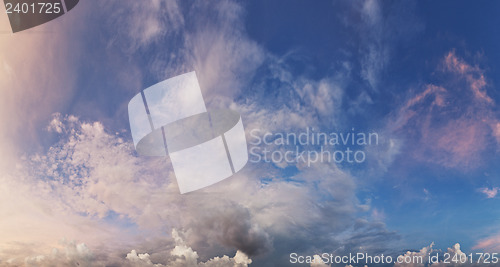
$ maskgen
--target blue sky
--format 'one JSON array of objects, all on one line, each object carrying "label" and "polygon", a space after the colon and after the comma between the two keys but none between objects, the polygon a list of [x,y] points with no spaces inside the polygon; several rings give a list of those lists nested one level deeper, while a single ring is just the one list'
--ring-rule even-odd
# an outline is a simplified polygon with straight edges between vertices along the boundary
[{"label": "blue sky", "polygon": [[[82,1],[67,14],[41,26],[11,35],[6,15],[0,22],[0,117],[8,127],[0,131],[0,137],[5,145],[1,150],[0,217],[0,265],[11,266],[22,263],[39,265],[84,263],[88,266],[187,266],[248,266],[288,266],[288,255],[293,252],[304,254],[364,252],[402,255],[408,250],[421,253],[434,242],[434,250],[462,253],[452,246],[459,243],[463,252],[497,252],[500,248],[499,174],[500,122],[498,85],[500,74],[499,2],[433,1],[231,1],[209,2],[156,0],[152,1]],[[244,169],[229,179],[198,192],[180,196],[169,159],[142,157],[135,152],[130,134],[127,107],[129,100],[143,89],[161,81],[195,70],[208,109],[229,108],[240,112],[248,139],[256,128],[262,133],[300,133],[311,127],[323,133],[376,132],[380,138],[377,145],[354,147],[366,153],[366,160],[359,164],[324,162],[309,164],[274,162],[248,162]],[[296,148],[292,146],[261,145],[277,152]],[[298,150],[317,151],[319,146],[298,145]]]}]

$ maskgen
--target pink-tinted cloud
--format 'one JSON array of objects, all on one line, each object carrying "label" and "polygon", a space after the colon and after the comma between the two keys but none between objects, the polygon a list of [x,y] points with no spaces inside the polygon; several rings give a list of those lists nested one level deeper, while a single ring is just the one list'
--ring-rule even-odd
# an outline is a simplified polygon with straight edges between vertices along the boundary
[{"label": "pink-tinted cloud", "polygon": [[418,107],[414,107],[425,101],[430,101],[430,106],[436,105],[439,106],[443,106],[445,103],[445,98],[444,96],[447,92],[445,88],[430,84],[425,86],[425,90],[422,92],[417,94],[408,100],[403,107],[399,109],[396,119],[391,122],[389,127],[391,131],[395,131],[399,130],[407,125],[412,118],[418,114]]},{"label": "pink-tinted cloud", "polygon": [[491,148],[500,141],[500,122],[490,104],[494,101],[488,96],[485,89],[487,85],[484,71],[477,66],[472,66],[460,58],[458,58],[452,50],[443,58],[444,72],[453,74],[452,78],[444,81],[448,88],[434,84],[426,84],[420,93],[416,93],[405,102],[395,115],[388,127],[391,131],[406,137],[407,141],[406,145],[412,156],[420,161],[425,161],[451,168],[466,170],[472,169],[481,165],[483,152]]},{"label": "pink-tinted cloud", "polygon": [[487,85],[484,74],[484,71],[477,66],[472,66],[468,64],[462,59],[457,57],[453,50],[446,55],[445,60],[445,69],[454,73],[458,74],[466,80],[469,84],[471,90],[476,98],[485,102],[489,103],[493,103],[493,101],[487,94],[484,88]]},{"label": "pink-tinted cloud", "polygon": [[434,105],[443,106],[444,104],[443,94],[446,93],[446,89],[442,87],[430,84],[429,84],[423,92],[408,100],[404,109],[407,109],[422,101],[426,96],[433,95],[434,97],[434,101],[430,104]]},{"label": "pink-tinted cloud", "polygon": [[498,193],[500,190],[500,188],[499,187],[495,187],[491,189],[487,188],[481,188],[480,191],[481,193],[485,194],[487,198],[495,198]]},{"label": "pink-tinted cloud", "polygon": [[391,127],[393,131],[402,132],[412,139],[408,145],[413,149],[413,156],[422,161],[426,161],[439,164],[448,167],[454,167],[467,168],[475,166],[479,163],[479,157],[481,152],[485,149],[488,139],[489,126],[482,121],[459,114],[459,118],[449,118],[448,110],[450,104],[449,95],[446,89],[442,87],[434,85],[427,85],[425,90],[407,101],[405,105],[400,111],[397,118]]},{"label": "pink-tinted cloud", "polygon": [[449,121],[445,126],[435,129],[438,131],[433,131],[433,129],[428,128],[425,133],[427,136],[426,141],[430,141],[434,143],[434,146],[428,148],[437,156],[432,159],[437,161],[437,162],[447,167],[456,167],[460,166],[467,167],[472,167],[478,164],[480,154],[485,148],[488,141],[488,136],[484,133],[488,132],[487,125],[481,122],[463,117],[458,119]]},{"label": "pink-tinted cloud", "polygon": [[500,235],[493,235],[495,236],[488,237],[477,242],[477,243],[472,249],[482,250],[496,252],[500,251]]}]

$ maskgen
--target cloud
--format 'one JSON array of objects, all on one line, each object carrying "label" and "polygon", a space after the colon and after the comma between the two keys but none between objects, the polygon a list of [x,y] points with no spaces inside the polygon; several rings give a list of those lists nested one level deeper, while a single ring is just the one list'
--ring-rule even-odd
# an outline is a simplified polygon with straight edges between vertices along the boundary
[{"label": "cloud", "polygon": [[182,238],[174,228],[172,231],[172,235],[175,240],[175,247],[170,252],[167,261],[165,265],[159,264],[153,264],[148,253],[139,254],[134,250],[127,254],[126,259],[135,266],[166,266],[173,267],[177,266],[180,267],[185,266],[194,267],[198,266],[203,267],[246,267],[253,262],[246,254],[238,250],[233,258],[225,255],[221,257],[215,257],[210,259],[205,262],[198,262],[199,255],[192,248],[187,246]]},{"label": "cloud", "polygon": [[379,92],[381,83],[384,79],[384,72],[389,66],[395,45],[399,43],[411,40],[415,37],[417,33],[423,30],[423,25],[416,16],[414,10],[416,4],[408,1],[392,2],[390,3],[374,0],[357,1],[352,4],[354,11],[346,20],[347,26],[352,27],[359,33],[359,42],[358,44],[359,54],[358,58],[361,69],[360,75],[368,84],[373,92]]},{"label": "cloud", "polygon": [[[136,50],[146,47],[161,40],[165,37],[172,37],[176,34],[183,31],[185,22],[183,14],[181,12],[180,3],[176,1],[155,0],[140,4],[135,1],[130,1],[126,0],[119,3],[109,2],[97,3],[100,9],[107,15],[104,21],[107,25],[114,25],[116,37],[122,36],[127,38],[127,51],[131,53]],[[122,17],[126,14],[126,20]],[[89,13],[89,10],[84,11]]]},{"label": "cloud", "polygon": [[[288,60],[293,56],[276,57],[268,56],[266,66],[261,68],[262,75],[253,86],[252,93],[247,94],[246,101],[233,103],[230,107],[234,109],[239,110],[245,120],[245,127],[248,132],[257,129],[264,133],[268,131],[273,132],[285,132],[302,131],[308,127],[317,129],[339,127],[343,126],[342,113],[342,108],[344,101],[345,88],[350,78],[350,69],[348,65],[342,64],[326,76],[316,79],[303,75],[295,76],[289,68]],[[269,83],[274,85],[273,93],[269,94]]]},{"label": "cloud", "polygon": [[381,74],[384,68],[388,64],[389,58],[389,49],[386,43],[387,41],[384,37],[385,34],[384,29],[384,23],[381,11],[382,7],[378,4],[381,2],[374,0],[367,0],[362,4],[361,15],[365,23],[367,29],[366,33],[369,37],[365,50],[365,54],[362,60],[362,68],[361,75],[370,85],[373,89],[377,90]]},{"label": "cloud", "polygon": [[[389,132],[391,132],[400,138],[404,136],[406,149],[412,156],[420,161],[436,164],[449,168],[456,168],[464,171],[474,169],[484,163],[482,155],[498,142],[497,129],[498,120],[495,111],[490,107],[491,99],[484,90],[486,83],[480,82],[485,80],[484,71],[477,66],[472,66],[456,56],[453,51],[445,55],[442,62],[445,67],[440,74],[451,73],[452,77],[446,75],[443,83],[447,87],[434,84],[426,84],[420,93],[415,93],[395,112],[388,125]],[[461,82],[465,80],[465,85]]]},{"label": "cloud", "polygon": [[499,187],[494,187],[490,189],[488,188],[481,188],[480,191],[481,193],[485,194],[487,198],[495,198],[498,193],[500,189]]},{"label": "cloud", "polygon": [[323,261],[319,255],[314,255],[313,258],[313,262],[309,265],[312,267],[328,267],[332,265],[328,265],[325,263]]},{"label": "cloud", "polygon": [[[131,143],[126,141],[120,132],[110,133],[101,122],[83,121],[76,116],[55,114],[49,123],[48,130],[59,137],[59,142],[50,147],[46,152],[29,155],[20,163],[14,179],[4,175],[2,203],[6,203],[2,209],[6,214],[0,224],[0,228],[14,234],[4,236],[3,245],[12,249],[14,242],[21,242],[16,253],[5,254],[8,250],[1,250],[0,259],[13,259],[17,262],[22,259],[28,258],[48,260],[51,251],[61,239],[76,240],[75,244],[84,243],[91,253],[92,264],[120,262],[120,256],[127,248],[134,247],[135,254],[129,248],[130,258],[137,258],[146,263],[165,263],[165,250],[151,249],[159,246],[166,248],[176,246],[169,237],[161,234],[165,229],[182,228],[186,247],[181,246],[175,251],[188,254],[190,248],[206,264],[227,261],[232,262],[231,258],[211,259],[216,255],[238,251],[250,257],[268,258],[275,254],[280,255],[292,244],[301,244],[302,250],[308,250],[312,244],[333,249],[339,246],[350,247],[367,240],[375,244],[385,235],[384,225],[366,223],[354,233],[349,232],[351,221],[360,206],[354,193],[355,185],[351,176],[331,164],[317,164],[305,169],[290,182],[258,166],[249,166],[246,171],[213,187],[202,190],[199,194],[179,195],[173,172],[163,159],[137,158]],[[311,238],[303,229],[314,229],[320,238]],[[254,177],[271,177],[271,182],[263,183]],[[342,232],[343,238],[332,239],[327,236]],[[387,240],[395,237],[392,233],[387,235]],[[294,236],[287,236],[291,232],[301,233]],[[33,242],[38,242],[36,247],[29,246]],[[35,220],[38,227],[32,227]],[[23,195],[22,200],[14,200]],[[373,230],[373,234],[363,234]],[[21,230],[26,235],[18,235]]]},{"label": "cloud", "polygon": [[25,259],[25,264],[29,266],[31,265],[35,266],[39,265],[40,266],[56,265],[58,266],[69,265],[92,266],[93,256],[91,252],[87,246],[83,243],[78,244],[70,243],[65,245],[66,246],[63,252],[61,252],[57,249],[53,249],[51,256],[38,256]]},{"label": "cloud", "polygon": [[[26,260],[55,266],[76,263],[94,266],[155,265],[196,263],[200,266],[248,265],[251,261],[260,266],[277,265],[291,248],[306,251],[320,247],[334,251],[337,247],[354,248],[366,241],[376,245],[365,250],[384,248],[382,243],[399,238],[381,222],[360,221],[354,230],[352,226],[360,207],[356,194],[355,177],[333,164],[315,164],[308,168],[297,166],[301,172],[290,178],[268,165],[250,165],[232,178],[197,193],[179,196],[174,174],[167,160],[138,157],[123,126],[108,115],[98,114],[99,119],[88,119],[98,112],[123,114],[119,107],[126,106],[129,94],[137,93],[145,80],[160,80],[186,70],[197,69],[204,96],[211,107],[230,107],[243,112],[246,129],[290,130],[313,125],[332,127],[339,125],[345,85],[349,79],[350,67],[346,63],[323,77],[294,76],[286,59],[273,56],[245,34],[243,21],[244,9],[236,3],[228,1],[215,3],[196,2],[187,15],[180,13],[180,5],[167,1],[153,1],[139,7],[136,1],[124,1],[119,3],[100,3],[101,13],[82,6],[70,18],[78,34],[74,42],[81,41],[78,47],[93,43],[71,57],[63,57],[71,42],[48,37],[16,35],[20,43],[40,44],[46,53],[32,53],[32,46],[20,46],[10,39],[5,50],[0,82],[1,88],[9,88],[0,112],[1,118],[12,127],[1,132],[4,143],[15,143],[13,150],[23,151],[24,158],[14,161],[10,149],[2,147],[2,158],[10,159],[0,174],[0,202],[2,238],[0,260],[19,265]],[[77,78],[87,81],[91,88],[103,69],[120,69],[103,80],[119,81],[109,88],[110,97],[91,90],[92,101],[103,101],[112,112],[95,110],[93,102],[78,101],[80,116],[55,114],[51,119],[49,114],[63,109],[74,92],[73,63],[84,56],[104,58],[102,65],[84,66],[88,72]],[[22,140],[59,140],[32,151],[22,149]],[[167,52],[144,60],[142,52],[172,46]],[[90,38],[89,29],[93,32],[97,28],[112,35],[109,39]],[[76,22],[86,16],[97,18],[84,27]],[[269,82],[280,84],[272,98],[268,93]],[[253,80],[256,70],[261,68],[265,74],[263,79]],[[175,228],[182,239],[166,234]],[[252,85],[255,95],[242,93]],[[25,131],[33,138],[17,137]],[[61,246],[60,239],[75,240]],[[33,122],[26,131],[25,122]],[[46,67],[39,70],[32,67],[41,65]],[[19,107],[42,107],[25,110]],[[24,70],[23,62],[31,66]],[[54,248],[61,252],[52,254]],[[103,13],[112,15],[101,18]]]},{"label": "cloud", "polygon": [[393,244],[396,244],[400,237],[398,233],[388,230],[384,222],[380,221],[372,221],[365,219],[359,218],[354,221],[350,236],[347,240],[343,242],[343,247],[337,252],[342,256],[342,252],[347,253],[354,251],[378,254],[387,253],[394,249]]},{"label": "cloud", "polygon": [[491,104],[493,103],[493,100],[489,97],[484,89],[487,85],[487,83],[484,75],[484,71],[477,66],[472,66],[470,65],[460,58],[456,56],[455,51],[450,51],[445,57],[444,65],[446,70],[458,74],[464,78],[468,82],[471,89],[475,98],[486,103]]},{"label": "cloud", "polygon": [[[263,63],[266,57],[266,53],[264,49],[246,35],[244,21],[245,11],[243,6],[231,1],[224,1],[217,4],[206,2],[197,2],[193,7],[193,13],[201,17],[194,22],[197,26],[195,31],[186,32],[184,45],[186,49],[184,66],[196,70],[204,97],[213,108],[226,106],[243,91],[259,66]],[[213,14],[222,19],[215,21],[208,18],[206,14]]]},{"label": "cloud", "polygon": [[[12,34],[10,24],[7,16],[1,16],[0,22],[0,119],[4,125],[0,130],[0,140],[4,144],[0,150],[0,170],[14,165],[19,153],[24,150],[34,150],[39,144],[38,131],[53,112],[65,106],[74,93],[75,77],[74,73],[76,69],[74,62],[76,57],[72,54],[71,47],[76,43],[67,37],[67,26],[60,23],[47,23],[30,30]],[[0,10],[5,13],[4,5],[1,5]]]},{"label": "cloud", "polygon": [[[444,260],[440,259],[438,263],[434,263],[429,266],[439,267],[450,266],[456,267],[454,266],[474,266],[476,267],[485,265],[485,263],[477,263],[477,258],[472,260],[472,264],[471,262],[471,258],[465,253],[461,250],[461,245],[457,243],[451,247],[447,249],[447,252],[450,256],[450,260],[449,258],[448,262],[444,262]],[[461,263],[461,261],[465,261],[465,263]]]},{"label": "cloud", "polygon": [[500,248],[500,235],[492,235],[492,236],[485,238],[477,242],[477,244],[471,249],[478,249],[494,252],[498,251]]},{"label": "cloud", "polygon": [[419,251],[408,251],[404,254],[399,256],[401,259],[409,261],[409,263],[396,263],[395,262],[394,267],[422,267],[426,266],[426,263],[428,263],[428,258],[429,254],[433,252],[433,249],[434,243],[431,243],[428,247],[424,247]]},{"label": "cloud", "polygon": [[[211,244],[221,244],[231,248],[239,247],[251,254],[261,254],[271,249],[267,234],[251,219],[247,208],[233,206],[232,201],[226,204],[217,199],[200,204],[196,198],[190,200],[188,211],[184,211],[184,219],[175,220],[176,216],[170,216],[172,210],[180,208],[185,200],[178,194],[174,181],[162,178],[169,171],[155,165],[159,161],[146,162],[135,157],[130,144],[126,143],[118,136],[108,134],[100,123],[89,123],[81,122],[74,116],[63,116],[56,114],[51,122],[49,129],[65,136],[57,146],[53,146],[46,155],[35,154],[31,156],[18,172],[18,179],[4,181],[2,188],[6,190],[2,196],[2,203],[10,203],[18,196],[24,196],[23,201],[16,201],[15,205],[10,204],[1,209],[7,214],[0,224],[1,228],[14,234],[3,236],[2,243],[11,248],[14,241],[19,243],[16,253],[2,254],[9,250],[4,249],[0,254],[0,259],[7,258],[14,262],[24,258],[29,258],[34,261],[56,261],[52,256],[39,256],[44,250],[48,251],[55,246],[57,239],[66,238],[82,240],[92,248],[101,248],[96,258],[103,258],[108,252],[115,260],[122,249],[132,244],[140,244],[143,239],[127,233],[130,227],[111,226],[106,221],[111,220],[110,214],[119,214],[118,219],[112,219],[115,223],[125,220],[130,220],[146,231],[156,232],[168,226],[163,220],[173,220],[184,227],[193,227],[194,239],[206,242],[205,238],[209,238]],[[27,250],[30,242],[40,242],[37,248]],[[37,221],[37,228],[31,226],[33,221]],[[120,240],[115,238],[120,228]],[[27,235],[19,235],[19,231],[23,232]]]},{"label": "cloud", "polygon": [[140,253],[133,249],[123,257],[118,255],[112,258],[108,255],[92,252],[86,244],[64,241],[60,242],[60,247],[52,249],[50,253],[44,254],[35,254],[21,258],[9,257],[5,258],[0,258],[0,265],[5,266],[20,266],[21,264],[25,266],[80,266],[84,267],[105,266],[120,266],[141,267],[150,266],[183,267],[187,266],[192,267],[246,267],[252,263],[248,256],[241,251],[237,251],[233,257],[225,256],[212,258],[204,262],[198,261],[199,255],[189,247],[185,243],[181,236],[173,228],[172,235],[175,241],[172,249],[168,252],[163,252],[163,257],[159,263],[154,260],[148,252]]}]

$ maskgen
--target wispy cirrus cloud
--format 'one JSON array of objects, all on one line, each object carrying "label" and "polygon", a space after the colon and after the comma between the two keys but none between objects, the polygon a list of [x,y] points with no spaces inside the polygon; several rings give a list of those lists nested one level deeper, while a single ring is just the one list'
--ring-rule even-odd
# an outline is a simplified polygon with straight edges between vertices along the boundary
[{"label": "wispy cirrus cloud", "polygon": [[413,154],[413,156],[421,161],[437,164],[450,168],[457,168],[463,170],[468,170],[476,168],[482,164],[481,154],[496,144],[498,139],[497,132],[499,120],[494,110],[491,106],[492,100],[488,95],[485,89],[487,85],[484,71],[477,66],[473,66],[457,56],[453,50],[444,56],[442,63],[444,67],[440,73],[446,77],[442,85],[430,84],[423,86],[423,91],[412,95],[402,106],[391,120],[388,127],[392,132],[404,135],[408,138],[406,145]]},{"label": "wispy cirrus cloud", "polygon": [[[363,1],[355,1],[352,5],[355,9],[354,15],[346,20],[350,27],[353,25],[358,32],[360,40],[359,45],[359,63],[361,68],[360,75],[368,84],[372,92],[380,92],[380,85],[383,81],[385,76],[385,71],[391,63],[396,45],[398,43],[410,40],[419,32],[424,28],[422,22],[414,16],[415,3],[409,1],[393,2],[385,2],[373,0],[367,0]],[[352,23],[359,21],[362,23]]]},{"label": "wispy cirrus cloud", "polygon": [[473,66],[469,64],[462,59],[456,56],[455,51],[451,51],[445,56],[444,65],[446,70],[452,72],[458,74],[467,81],[473,94],[475,98],[479,100],[487,103],[492,105],[493,101],[492,98],[488,96],[487,92],[485,90],[487,83],[484,75],[484,71],[477,66]]},{"label": "wispy cirrus cloud", "polygon": [[496,234],[498,235],[493,235],[480,240],[476,243],[472,249],[482,250],[485,251],[496,252],[500,250],[500,235]]},{"label": "wispy cirrus cloud", "polygon": [[368,0],[363,2],[360,13],[365,23],[367,29],[365,33],[369,39],[365,48],[366,51],[362,60],[362,68],[361,75],[370,85],[374,89],[377,91],[381,74],[389,60],[390,54],[389,46],[386,45],[387,41],[389,40],[385,39],[387,33],[384,30],[384,19],[382,13],[382,8],[379,1],[372,0]]}]

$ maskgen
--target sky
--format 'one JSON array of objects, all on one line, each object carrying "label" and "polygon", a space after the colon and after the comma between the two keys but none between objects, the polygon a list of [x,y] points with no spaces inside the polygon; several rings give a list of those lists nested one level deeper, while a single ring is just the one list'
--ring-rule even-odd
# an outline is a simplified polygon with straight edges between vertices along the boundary
[{"label": "sky", "polygon": [[[290,253],[305,255],[365,253],[372,255],[422,255],[448,252],[454,255],[500,251],[500,153],[500,93],[496,89],[500,83],[500,3],[456,1],[219,1],[129,0],[111,1],[83,0],[67,14],[35,28],[13,33],[2,5],[0,20],[0,148],[0,266],[329,266],[322,263],[290,264]],[[249,160],[244,168],[228,179],[195,192],[180,195],[170,157],[144,157],[135,152],[128,117],[128,102],[144,89],[159,82],[192,71],[196,73],[207,109],[229,108],[241,114],[249,151]],[[330,136],[376,134],[376,142],[368,144],[358,142],[330,144],[283,142],[282,136],[298,136],[309,131]],[[322,151],[333,152],[348,149],[359,152],[360,162],[292,158],[289,162],[278,157],[287,152],[313,156]],[[395,264],[395,266],[425,266],[420,264]],[[455,266],[439,262],[430,266]]]}]

